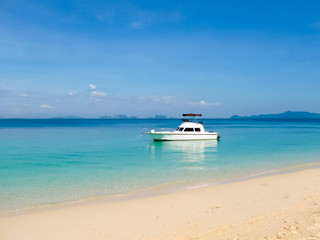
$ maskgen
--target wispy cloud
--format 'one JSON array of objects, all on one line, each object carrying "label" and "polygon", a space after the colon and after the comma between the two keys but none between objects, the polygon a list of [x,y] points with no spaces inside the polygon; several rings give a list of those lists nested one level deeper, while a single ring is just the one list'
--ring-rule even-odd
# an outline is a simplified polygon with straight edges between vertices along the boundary
[{"label": "wispy cloud", "polygon": [[141,101],[146,102],[153,102],[158,103],[171,105],[178,106],[197,106],[202,107],[200,106],[207,107],[212,107],[221,105],[221,103],[219,102],[208,102],[204,100],[197,101],[193,101],[189,99],[175,98],[177,97],[167,96],[143,96],[145,97],[141,97],[137,98]]},{"label": "wispy cloud", "polygon": [[90,90],[95,90],[96,88],[96,86],[92,84],[90,84],[89,87]]},{"label": "wispy cloud", "polygon": [[20,93],[19,96],[24,97],[28,97],[28,94],[22,93]]},{"label": "wispy cloud", "polygon": [[175,101],[172,96],[140,96],[142,97],[138,97],[138,100],[142,101],[153,102],[160,102],[166,104],[170,104],[175,103]]},{"label": "wispy cloud", "polygon": [[44,104],[40,106],[40,108],[47,109],[55,109],[55,107],[47,104]]},{"label": "wispy cloud", "polygon": [[135,6],[131,6],[127,11],[131,13],[129,16],[131,19],[130,25],[131,29],[135,30],[139,29],[143,29],[156,24],[167,23],[177,22],[183,20],[182,16],[179,12],[173,11],[155,11],[142,9]]},{"label": "wispy cloud", "polygon": [[92,93],[91,91],[91,96],[97,96],[101,97],[102,96],[106,96],[107,94],[103,92],[99,92],[93,91]]},{"label": "wispy cloud", "polygon": [[105,97],[108,95],[104,92],[100,92],[96,91],[97,87],[95,85],[91,84],[89,86],[90,95],[89,93],[91,99],[94,99],[96,101],[102,101],[104,100],[100,97]]},{"label": "wispy cloud", "polygon": [[320,21],[316,21],[318,22],[315,22],[311,25],[314,27],[318,29],[319,31],[320,29]]},{"label": "wispy cloud", "polygon": [[143,27],[143,23],[139,21],[134,21],[136,22],[132,22],[130,25],[131,29],[142,29]]}]

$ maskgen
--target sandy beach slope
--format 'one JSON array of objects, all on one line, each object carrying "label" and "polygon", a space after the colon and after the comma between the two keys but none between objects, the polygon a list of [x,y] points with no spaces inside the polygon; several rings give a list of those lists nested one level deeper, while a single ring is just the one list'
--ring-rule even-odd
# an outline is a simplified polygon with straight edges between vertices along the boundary
[{"label": "sandy beach slope", "polygon": [[125,240],[146,239],[238,239],[320,239],[320,169],[316,168],[297,172],[264,177],[238,182],[187,190],[181,192],[115,202],[91,202],[87,203],[34,209],[22,214],[8,216],[8,214],[2,213],[0,217],[0,240],[40,240],[47,239],[72,240],[121,239]]}]

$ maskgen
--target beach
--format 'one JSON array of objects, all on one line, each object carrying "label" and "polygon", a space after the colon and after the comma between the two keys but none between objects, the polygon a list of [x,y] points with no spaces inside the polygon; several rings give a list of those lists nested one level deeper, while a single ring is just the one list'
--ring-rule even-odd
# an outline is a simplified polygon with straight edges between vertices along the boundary
[{"label": "beach", "polygon": [[38,0],[20,1],[0,0],[0,240],[261,240],[274,240],[281,239],[304,240],[320,239],[320,148],[319,67],[320,1],[249,1],[106,1],[44,1]]},{"label": "beach", "polygon": [[295,172],[285,173],[211,186],[188,189],[178,192],[114,201],[86,201],[78,203],[59,204],[20,211],[2,212],[0,219],[0,239],[6,240],[25,239],[23,240],[51,239],[171,239],[320,239],[320,168],[314,168]]}]

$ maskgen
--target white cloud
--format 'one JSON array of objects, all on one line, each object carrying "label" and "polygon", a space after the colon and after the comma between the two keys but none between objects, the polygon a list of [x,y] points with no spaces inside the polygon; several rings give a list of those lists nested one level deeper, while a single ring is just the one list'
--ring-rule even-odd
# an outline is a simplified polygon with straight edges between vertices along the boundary
[{"label": "white cloud", "polygon": [[50,105],[44,104],[39,107],[43,108],[50,109],[55,109],[55,107]]},{"label": "white cloud", "polygon": [[170,96],[146,96],[142,97],[139,97],[139,100],[143,102],[154,102],[176,106],[204,106],[208,107],[213,106],[218,106],[221,104],[218,102],[208,102],[204,100],[198,101],[193,101],[189,99],[185,99],[177,98]]},{"label": "white cloud", "polygon": [[188,103],[189,105],[198,106],[218,106],[222,104],[218,102],[207,102],[203,100],[196,102],[191,101]]},{"label": "white cloud", "polygon": [[96,86],[92,84],[90,84],[89,87],[90,90],[92,90],[96,89]]},{"label": "white cloud", "polygon": [[20,93],[20,96],[23,97],[28,97],[28,94],[22,93]]},{"label": "white cloud", "polygon": [[99,97],[103,96],[106,96],[106,93],[102,92],[97,92],[93,91],[92,93],[91,91],[91,96],[101,96]]},{"label": "white cloud", "polygon": [[73,92],[69,92],[68,95],[70,96],[74,96],[74,93]]}]

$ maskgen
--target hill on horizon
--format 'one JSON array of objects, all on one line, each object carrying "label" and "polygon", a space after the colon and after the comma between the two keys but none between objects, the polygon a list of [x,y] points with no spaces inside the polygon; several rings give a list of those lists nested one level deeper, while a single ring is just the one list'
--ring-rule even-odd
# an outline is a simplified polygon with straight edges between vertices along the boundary
[{"label": "hill on horizon", "polygon": [[233,119],[272,119],[279,118],[284,119],[291,118],[289,119],[306,118],[320,118],[320,114],[318,113],[314,113],[299,111],[285,111],[287,112],[276,114],[264,114],[248,116],[242,116],[234,115],[230,118]]}]

